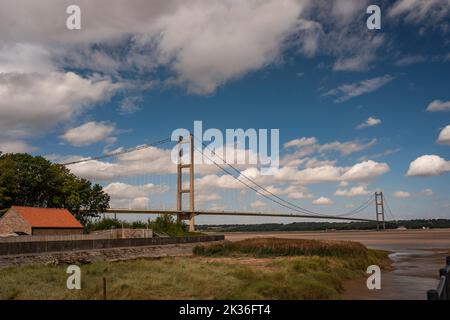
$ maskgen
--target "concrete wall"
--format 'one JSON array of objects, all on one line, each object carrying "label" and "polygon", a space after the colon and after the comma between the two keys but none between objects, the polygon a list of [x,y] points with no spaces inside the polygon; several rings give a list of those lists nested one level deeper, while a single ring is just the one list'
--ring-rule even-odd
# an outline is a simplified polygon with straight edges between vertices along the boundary
[{"label": "concrete wall", "polygon": [[210,236],[178,237],[164,238],[145,238],[123,239],[109,239],[87,240],[63,241],[44,241],[22,242],[0,243],[0,255],[12,255],[53,252],[81,250],[94,250],[110,248],[133,247],[170,244],[192,243],[199,242],[220,241],[224,240],[224,235],[212,235]]},{"label": "concrete wall", "polygon": [[11,207],[0,219],[0,234],[2,235],[11,234],[15,232],[22,232],[30,235],[32,234],[32,230],[29,224]]}]

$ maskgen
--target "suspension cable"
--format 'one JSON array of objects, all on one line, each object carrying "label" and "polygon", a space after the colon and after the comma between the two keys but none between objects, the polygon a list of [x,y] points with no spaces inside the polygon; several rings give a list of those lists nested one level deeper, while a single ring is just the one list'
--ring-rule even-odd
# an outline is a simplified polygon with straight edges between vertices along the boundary
[{"label": "suspension cable", "polygon": [[[243,173],[238,169],[229,163],[224,159],[218,155],[216,156],[235,171],[242,176],[265,192],[271,195],[281,201],[288,204],[290,206],[297,208],[296,212],[301,212],[307,214],[322,216],[330,216],[328,215],[317,212],[304,208],[284,199],[281,197],[268,190],[263,186],[258,183]],[[364,209],[371,203],[370,197],[369,199],[357,208],[345,213],[337,215],[332,215],[337,217],[341,216],[352,215],[357,213]],[[206,148],[207,148],[215,154],[214,150],[211,150],[205,143],[194,136],[194,138],[202,144]],[[227,171],[225,171],[229,174],[234,178],[239,181],[241,181],[235,177]],[[204,153],[196,148],[203,156],[207,156]],[[212,161],[217,165],[215,162],[208,157],[210,161]],[[219,166],[222,170],[224,169]],[[363,207],[366,203],[367,205]],[[260,192],[257,193],[261,194]]]},{"label": "suspension cable", "polygon": [[108,153],[100,156],[86,158],[74,161],[63,163],[59,165],[67,166],[81,163],[90,161],[99,160],[112,157],[119,156],[125,154],[150,148],[158,146],[167,143],[171,141],[171,138],[165,138],[167,139],[160,140],[150,144],[147,144],[132,148],[120,151]]},{"label": "suspension cable", "polygon": [[[206,155],[202,151],[195,147],[194,148],[198,151],[204,156],[214,163],[215,165],[238,181],[254,191],[267,199],[280,205],[284,207],[304,214],[311,215],[312,217],[316,216],[332,216],[312,211],[301,207],[295,204],[280,197],[259,184],[244,174],[238,169],[233,166],[219,156],[218,156],[221,160],[235,171],[244,177],[249,181],[264,191],[264,193],[257,189],[244,182],[240,179],[232,174],[216,162]],[[355,214],[366,208],[372,201],[369,199],[357,208],[352,210],[349,212],[339,215],[332,215],[333,217],[337,217],[351,214]],[[274,199],[267,195],[267,193],[280,200],[278,201]],[[207,148],[208,148],[202,141],[201,143]],[[280,204],[280,201],[285,202]],[[214,152],[211,148],[210,150]]]}]

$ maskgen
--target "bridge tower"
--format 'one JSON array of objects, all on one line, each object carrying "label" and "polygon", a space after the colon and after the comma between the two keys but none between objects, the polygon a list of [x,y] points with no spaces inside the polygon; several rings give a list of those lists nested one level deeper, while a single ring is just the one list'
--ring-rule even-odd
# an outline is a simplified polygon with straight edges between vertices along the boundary
[{"label": "bridge tower", "polygon": [[385,223],[384,208],[384,204],[383,193],[381,192],[375,192],[375,202],[376,214],[377,226],[377,230],[381,229],[380,228],[380,222],[384,231],[385,228]]},{"label": "bridge tower", "polygon": [[[178,212],[177,217],[178,221],[185,220],[189,220],[189,231],[191,232],[195,231],[195,215],[194,192],[194,141],[193,136],[194,135],[190,134],[189,141],[184,141],[182,136],[179,137],[178,146],[178,152],[177,175],[177,210]],[[190,159],[188,164],[182,164],[183,150],[182,145],[189,142]],[[183,185],[183,169],[188,169],[189,173],[189,188],[184,190]],[[183,193],[189,193],[189,212],[183,211]]]}]

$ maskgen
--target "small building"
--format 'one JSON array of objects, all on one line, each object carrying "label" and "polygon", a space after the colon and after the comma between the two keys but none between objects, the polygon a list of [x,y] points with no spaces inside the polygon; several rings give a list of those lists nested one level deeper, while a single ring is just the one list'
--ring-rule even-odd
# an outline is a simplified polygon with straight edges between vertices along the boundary
[{"label": "small building", "polygon": [[23,235],[65,235],[82,234],[84,229],[83,225],[66,209],[54,208],[42,208],[18,206],[12,206],[0,219],[0,235],[12,234]]}]

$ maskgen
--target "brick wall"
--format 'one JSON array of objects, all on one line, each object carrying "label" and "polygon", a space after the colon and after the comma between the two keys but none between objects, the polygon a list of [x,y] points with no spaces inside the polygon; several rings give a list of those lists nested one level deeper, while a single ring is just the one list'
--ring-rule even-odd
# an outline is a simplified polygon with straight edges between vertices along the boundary
[{"label": "brick wall", "polygon": [[26,222],[12,207],[0,218],[0,234],[4,235],[9,234],[16,232],[22,232],[28,234],[32,233],[31,227]]}]

